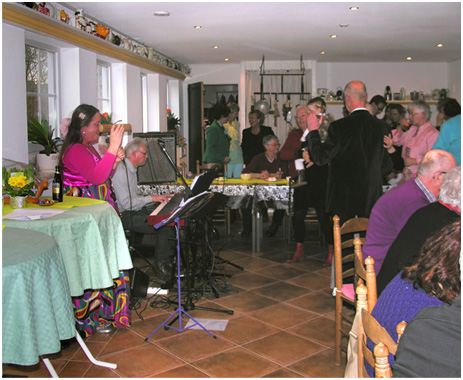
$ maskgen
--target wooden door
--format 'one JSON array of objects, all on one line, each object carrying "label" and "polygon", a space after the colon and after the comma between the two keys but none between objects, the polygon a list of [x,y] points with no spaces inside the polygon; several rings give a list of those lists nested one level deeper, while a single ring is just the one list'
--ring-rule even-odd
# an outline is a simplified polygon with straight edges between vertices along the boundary
[{"label": "wooden door", "polygon": [[188,85],[188,115],[189,121],[188,134],[189,138],[188,145],[188,153],[189,159],[188,163],[189,171],[196,173],[196,161],[199,160],[201,165],[205,149],[204,129],[201,127],[204,119],[204,102],[203,98],[204,90],[203,82],[198,82]]}]

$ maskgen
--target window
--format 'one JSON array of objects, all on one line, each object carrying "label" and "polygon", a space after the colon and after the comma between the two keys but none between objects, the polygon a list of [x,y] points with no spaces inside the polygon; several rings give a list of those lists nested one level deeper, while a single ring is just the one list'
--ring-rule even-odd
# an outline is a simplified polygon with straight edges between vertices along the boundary
[{"label": "window", "polygon": [[144,133],[148,132],[148,115],[147,111],[148,107],[147,84],[147,75],[142,73],[141,77],[142,99],[142,130]]},{"label": "window", "polygon": [[98,91],[97,96],[98,108],[102,114],[103,113],[106,112],[110,114],[111,112],[111,100],[110,93],[111,95],[110,78],[110,73],[111,75],[110,67],[107,63],[99,62],[97,64],[97,73]]},{"label": "window", "polygon": [[32,46],[26,44],[25,49],[26,71],[26,86],[27,108],[27,120],[34,116],[39,122],[46,119],[57,131],[57,91],[56,93],[57,86],[56,79],[57,55],[55,52]]}]

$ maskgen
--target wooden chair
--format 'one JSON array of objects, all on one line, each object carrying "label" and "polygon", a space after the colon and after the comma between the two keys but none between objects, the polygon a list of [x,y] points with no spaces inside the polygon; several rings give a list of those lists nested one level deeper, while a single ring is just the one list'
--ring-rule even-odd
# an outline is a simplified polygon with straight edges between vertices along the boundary
[{"label": "wooden chair", "polygon": [[[389,334],[368,311],[368,304],[367,297],[368,291],[365,285],[361,284],[356,288],[357,298],[357,312],[360,313],[360,323],[358,335],[358,377],[369,377],[365,367],[365,359],[375,370],[375,377],[387,378],[392,377],[392,372],[387,355],[391,354],[395,355],[398,343],[403,333],[407,322],[401,321],[397,326],[398,340],[396,344]],[[367,337],[375,344],[373,352],[367,347]]]},{"label": "wooden chair", "polygon": [[366,285],[368,292],[368,311],[371,313],[376,303],[377,299],[376,279],[376,275],[374,271],[374,264],[375,262],[373,258],[369,256],[365,259],[365,266],[363,263],[363,256],[361,247],[362,243],[361,239],[357,238],[354,241],[354,282],[357,286],[360,284]]},{"label": "wooden chair", "polygon": [[[333,219],[334,243],[335,258],[334,262],[335,268],[335,288],[333,294],[336,298],[335,319],[335,365],[341,365],[341,350],[347,351],[347,342],[354,317],[355,309],[350,311],[343,305],[346,303],[355,306],[355,294],[354,283],[344,284],[344,280],[354,276],[354,256],[353,247],[354,239],[352,235],[366,232],[368,224],[368,218],[354,218],[347,221],[340,227],[339,222],[340,218],[336,215]],[[347,249],[353,250],[343,257],[342,252]],[[349,264],[348,268],[343,271],[343,264]],[[359,237],[362,243],[365,241],[365,237]],[[345,338],[346,343],[343,347],[343,337]]]}]

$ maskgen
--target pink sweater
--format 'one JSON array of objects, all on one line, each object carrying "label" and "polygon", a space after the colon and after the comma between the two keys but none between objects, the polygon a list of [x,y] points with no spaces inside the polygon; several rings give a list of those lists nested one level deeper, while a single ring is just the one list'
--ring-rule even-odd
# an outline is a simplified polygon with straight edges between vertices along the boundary
[{"label": "pink sweater", "polygon": [[81,144],[74,144],[66,151],[62,158],[63,164],[63,181],[64,185],[75,186],[102,185],[113,173],[113,167],[116,157],[116,156],[108,152],[107,152],[102,159],[95,149],[91,146],[88,148]]}]

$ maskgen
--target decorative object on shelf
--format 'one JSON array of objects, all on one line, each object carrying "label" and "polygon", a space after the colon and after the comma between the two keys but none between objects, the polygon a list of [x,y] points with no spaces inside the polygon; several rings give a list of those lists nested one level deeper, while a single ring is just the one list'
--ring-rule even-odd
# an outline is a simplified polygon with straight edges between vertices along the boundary
[{"label": "decorative object on shelf", "polygon": [[4,166],[2,169],[2,174],[3,186],[2,193],[10,195],[10,204],[15,208],[23,208],[26,204],[28,194],[29,195],[34,195],[32,189],[34,185],[34,171],[31,165],[23,169],[14,168],[7,170]]},{"label": "decorative object on shelf", "polygon": [[387,101],[391,101],[392,99],[392,95],[390,86],[386,86],[385,90],[384,97],[386,100]]},{"label": "decorative object on shelf", "polygon": [[436,88],[432,90],[432,96],[431,94],[432,100],[437,100],[435,101],[439,100],[440,90]]},{"label": "decorative object on shelf", "polygon": [[439,95],[439,100],[441,100],[447,98],[448,90],[449,89],[441,89]]},{"label": "decorative object on shelf", "polygon": [[324,98],[327,96],[328,90],[329,89],[323,88],[318,88],[317,91],[318,96]]},{"label": "decorative object on shelf", "polygon": [[400,90],[400,100],[405,100],[406,98],[406,90],[403,86]]},{"label": "decorative object on shelf", "polygon": [[338,86],[337,89],[336,96],[336,100],[338,101],[342,101],[343,99],[343,92],[342,87]]},{"label": "decorative object on shelf", "polygon": [[394,93],[394,101],[400,101],[401,99],[401,94],[399,93]]},{"label": "decorative object on shelf", "polygon": [[83,31],[86,31],[87,23],[87,21],[83,14],[83,10],[81,9],[77,9],[75,12],[75,27]]},{"label": "decorative object on shelf", "polygon": [[60,9],[59,19],[63,22],[67,24],[70,24],[70,19],[67,13],[62,9],[61,11]]},{"label": "decorative object on shelf", "polygon": [[106,38],[109,33],[109,29],[104,26],[105,25],[98,24],[96,28],[96,33],[97,37],[101,38],[102,39],[106,39]]}]

